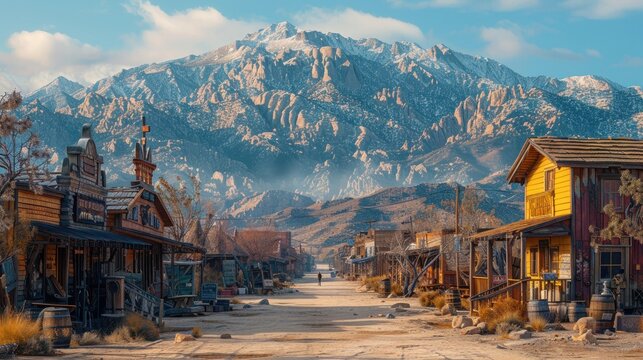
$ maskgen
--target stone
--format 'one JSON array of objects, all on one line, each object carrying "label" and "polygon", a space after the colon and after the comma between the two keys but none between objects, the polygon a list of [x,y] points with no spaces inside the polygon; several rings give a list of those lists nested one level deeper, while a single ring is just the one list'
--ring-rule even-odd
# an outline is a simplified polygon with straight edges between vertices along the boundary
[{"label": "stone", "polygon": [[476,326],[480,323],[481,320],[480,317],[471,317],[471,318],[473,321],[473,325]]},{"label": "stone", "polygon": [[593,328],[595,323],[595,319],[591,317],[584,317],[579,319],[576,323],[573,328],[573,330],[578,331],[579,335],[581,335],[585,333],[589,328],[590,332]]},{"label": "stone", "polygon": [[386,315],[379,313],[381,314],[376,315],[379,317],[383,317]]},{"label": "stone", "polygon": [[396,303],[392,305],[391,304],[391,308],[410,308],[410,304],[406,303]]},{"label": "stone", "polygon": [[559,323],[548,323],[547,325],[546,323],[544,330],[547,331],[562,331],[567,330]]},{"label": "stone", "polygon": [[532,333],[525,329],[521,329],[523,330],[518,330],[510,332],[508,335],[509,338],[515,340],[528,339],[532,337]]},{"label": "stone", "polygon": [[615,336],[615,333],[611,331],[608,329],[609,330],[605,330],[604,335],[609,336],[607,337],[611,337]]},{"label": "stone", "polygon": [[394,319],[395,317],[395,315],[391,313],[388,313],[386,316],[387,319]]},{"label": "stone", "polygon": [[394,293],[392,293],[388,295],[387,298],[395,298],[399,297]]},{"label": "stone", "polygon": [[405,312],[408,311],[404,308],[395,308],[395,312]]},{"label": "stone", "polygon": [[270,305],[270,304],[268,299],[261,299],[258,304],[261,305]]},{"label": "stone", "polygon": [[452,323],[452,328],[463,328],[471,326],[473,326],[473,320],[469,317],[465,315],[458,315],[453,318]]},{"label": "stone", "polygon": [[462,335],[477,335],[482,333],[482,329],[477,326],[469,326],[462,329],[461,332]]},{"label": "stone", "polygon": [[188,334],[177,333],[175,336],[174,344],[175,343],[180,343],[188,341],[195,341],[195,339],[192,335]]},{"label": "stone", "polygon": [[[481,329],[482,334],[487,332],[487,326],[486,322],[479,322],[474,326],[476,326]],[[475,324],[475,321],[474,322]]]},{"label": "stone", "polygon": [[497,346],[496,344],[496,348],[501,349],[506,349],[508,348],[502,345],[498,344]]},{"label": "stone", "polygon": [[445,304],[440,310],[441,314],[444,315],[457,315],[457,311],[453,305],[451,304]]},{"label": "stone", "polygon": [[598,345],[596,338],[593,334],[591,329],[587,329],[583,334],[576,336],[572,337],[574,341],[582,342],[586,344]]},{"label": "stone", "polygon": [[250,304],[244,304],[242,308],[244,309],[248,309],[252,307]]},{"label": "stone", "polygon": [[231,336],[231,334],[225,333],[223,334],[221,334],[220,337],[222,339],[229,339],[233,338]]}]

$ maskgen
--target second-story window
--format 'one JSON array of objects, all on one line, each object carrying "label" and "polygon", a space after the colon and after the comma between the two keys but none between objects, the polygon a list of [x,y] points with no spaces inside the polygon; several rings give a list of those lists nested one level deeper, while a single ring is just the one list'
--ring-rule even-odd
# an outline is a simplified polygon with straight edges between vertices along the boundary
[{"label": "second-story window", "polygon": [[611,203],[613,204],[615,210],[619,212],[623,210],[623,196],[620,194],[619,189],[621,182],[619,179],[603,179],[601,183],[602,187],[602,205],[603,207]]},{"label": "second-story window", "polygon": [[546,170],[544,174],[544,181],[545,191],[550,191],[554,189],[555,182],[555,178],[554,176],[555,174],[554,169],[549,169],[551,170]]},{"label": "second-story window", "polygon": [[131,208],[129,214],[129,220],[136,222],[138,222],[139,215],[139,211],[138,206],[135,206]]}]

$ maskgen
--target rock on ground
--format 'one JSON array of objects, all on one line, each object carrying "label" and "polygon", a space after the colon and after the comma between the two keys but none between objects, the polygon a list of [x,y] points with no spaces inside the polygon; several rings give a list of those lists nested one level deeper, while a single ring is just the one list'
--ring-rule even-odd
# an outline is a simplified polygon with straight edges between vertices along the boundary
[{"label": "rock on ground", "polygon": [[453,304],[445,304],[441,309],[440,311],[442,315],[457,315],[457,311]]},{"label": "rock on ground", "polygon": [[480,327],[476,326],[470,326],[462,329],[461,332],[462,335],[475,335],[480,334],[482,333],[482,329]]},{"label": "rock on ground", "polygon": [[175,336],[175,340],[174,341],[175,343],[179,343],[189,341],[195,341],[195,339],[192,335],[188,334],[177,333]]},{"label": "rock on ground", "polygon": [[233,338],[231,336],[231,334],[225,333],[223,334],[221,334],[220,337],[222,339],[229,339]]},{"label": "rock on ground", "polygon": [[452,323],[452,328],[463,328],[473,326],[473,320],[469,317],[465,315],[458,315],[453,318]]},{"label": "rock on ground", "polygon": [[252,307],[250,304],[244,304],[242,308],[244,309],[248,309]]},{"label": "rock on ground", "polygon": [[579,335],[585,334],[586,330],[592,330],[594,326],[595,322],[595,319],[591,317],[584,317],[579,319],[576,323],[573,328],[573,330],[577,330],[579,333]]},{"label": "rock on ground", "polygon": [[404,308],[395,308],[395,312],[405,312],[408,311]]},{"label": "rock on ground", "polygon": [[[478,322],[475,326],[479,328],[481,331],[481,333],[483,333],[487,332],[487,326],[486,322]],[[474,323],[475,325],[475,320]]]},{"label": "rock on ground", "polygon": [[394,293],[392,293],[388,295],[387,298],[395,298],[399,297]]},{"label": "rock on ground", "polygon": [[480,323],[481,320],[480,317],[471,317],[473,321],[473,325],[476,326]]},{"label": "rock on ground", "polygon": [[410,308],[410,304],[408,303],[403,303],[399,302],[401,303],[396,303],[392,305],[391,304],[391,308]]},{"label": "rock on ground", "polygon": [[261,305],[270,305],[270,304],[268,299],[261,299],[258,304]]},{"label": "rock on ground", "polygon": [[532,333],[530,331],[523,329],[524,330],[519,330],[510,332],[508,336],[510,337],[508,338],[515,340],[528,339],[532,337]]},{"label": "rock on ground", "polygon": [[386,316],[387,319],[394,319],[395,317],[395,315],[391,313],[388,313]]},{"label": "rock on ground", "polygon": [[592,334],[592,330],[588,329],[582,335],[574,336],[572,340],[582,342],[587,344],[598,345],[598,343],[596,337]]}]

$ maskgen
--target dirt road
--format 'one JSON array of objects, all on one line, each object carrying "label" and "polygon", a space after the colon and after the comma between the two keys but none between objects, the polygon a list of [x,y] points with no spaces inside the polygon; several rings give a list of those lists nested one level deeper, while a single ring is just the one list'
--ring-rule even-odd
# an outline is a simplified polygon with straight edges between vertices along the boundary
[{"label": "dirt road", "polygon": [[[495,335],[461,335],[450,327],[451,317],[440,317],[433,315],[433,311],[419,306],[416,299],[382,299],[371,293],[356,292],[357,283],[330,278],[326,272],[322,286],[317,285],[316,273],[308,275],[296,284],[297,293],[269,296],[270,305],[255,305],[261,297],[244,296],[239,298],[245,303],[252,304],[251,308],[243,309],[237,304],[234,311],[198,317],[166,319],[166,325],[176,330],[164,333],[160,342],[117,346],[86,347],[64,350],[64,358],[121,359],[146,358],[250,359],[269,358],[302,359],[314,358],[335,359],[339,358],[394,359],[521,359],[572,358],[597,359],[616,358],[643,358],[643,336],[639,334],[618,334],[613,340],[602,340],[597,347],[564,340],[572,332],[568,331],[535,334],[534,339],[515,341],[498,339]],[[187,330],[193,326],[202,327],[204,336],[196,341],[177,344],[172,343],[177,330]],[[397,302],[408,302],[412,307],[404,312],[395,312],[390,306]],[[219,339],[222,333],[230,333],[233,339]],[[379,317],[392,312],[396,318]]]}]

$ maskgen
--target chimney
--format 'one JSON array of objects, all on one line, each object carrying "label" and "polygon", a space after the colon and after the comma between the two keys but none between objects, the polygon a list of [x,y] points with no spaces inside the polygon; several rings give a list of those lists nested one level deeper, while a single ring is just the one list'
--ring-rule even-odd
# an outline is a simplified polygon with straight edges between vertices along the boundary
[{"label": "chimney", "polygon": [[136,182],[152,185],[153,173],[157,166],[152,161],[151,149],[147,146],[146,135],[150,130],[150,126],[146,124],[146,120],[144,116],[142,118],[142,137],[139,142],[136,143],[135,150],[135,155],[133,161],[135,169]]}]

